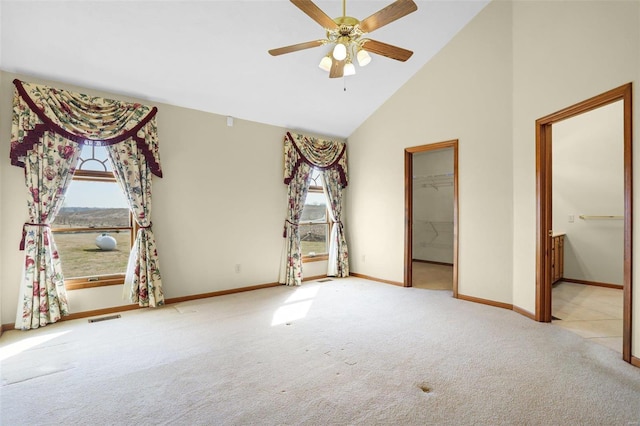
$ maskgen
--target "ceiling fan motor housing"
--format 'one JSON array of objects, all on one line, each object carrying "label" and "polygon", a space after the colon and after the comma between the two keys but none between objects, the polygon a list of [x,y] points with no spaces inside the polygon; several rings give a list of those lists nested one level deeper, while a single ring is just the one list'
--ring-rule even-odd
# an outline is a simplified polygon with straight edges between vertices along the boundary
[{"label": "ceiling fan motor housing", "polygon": [[350,36],[354,29],[354,27],[361,22],[357,19],[352,17],[346,16],[341,16],[332,20],[338,25],[338,29],[332,30],[342,36]]}]

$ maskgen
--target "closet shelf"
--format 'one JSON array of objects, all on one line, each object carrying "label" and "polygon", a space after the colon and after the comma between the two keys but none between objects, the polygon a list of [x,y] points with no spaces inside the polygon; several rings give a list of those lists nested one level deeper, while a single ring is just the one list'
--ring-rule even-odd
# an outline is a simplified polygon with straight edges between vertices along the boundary
[{"label": "closet shelf", "polygon": [[623,220],[625,216],[609,215],[579,215],[579,218],[585,220]]},{"label": "closet shelf", "polygon": [[415,185],[424,188],[431,187],[437,190],[439,187],[452,186],[453,184],[454,177],[453,173],[443,173],[445,174],[421,175],[414,175],[413,178]]}]

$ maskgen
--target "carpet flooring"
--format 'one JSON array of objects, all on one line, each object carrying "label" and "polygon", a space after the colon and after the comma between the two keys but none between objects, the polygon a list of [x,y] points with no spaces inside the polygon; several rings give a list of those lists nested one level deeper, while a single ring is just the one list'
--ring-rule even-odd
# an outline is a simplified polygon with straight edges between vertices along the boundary
[{"label": "carpet flooring", "polygon": [[620,360],[620,354],[553,325],[537,323],[509,310],[453,299],[448,292],[399,287],[355,278],[345,278],[323,283],[307,282],[300,287],[277,287],[170,305],[158,309],[123,312],[120,318],[92,323],[85,320],[66,321],[35,330],[6,332],[0,339],[1,380],[0,395],[1,425],[296,425],[627,425],[640,423],[640,370]]}]

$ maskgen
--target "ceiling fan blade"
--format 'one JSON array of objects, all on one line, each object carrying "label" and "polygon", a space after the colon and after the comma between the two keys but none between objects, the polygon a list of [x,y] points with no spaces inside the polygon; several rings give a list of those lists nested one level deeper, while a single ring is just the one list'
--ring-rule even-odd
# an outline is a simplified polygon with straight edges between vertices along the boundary
[{"label": "ceiling fan blade", "polygon": [[324,44],[324,40],[314,40],[316,41],[311,41],[273,49],[268,51],[272,56],[276,56],[297,51],[316,47],[320,46]]},{"label": "ceiling fan blade", "polygon": [[345,60],[337,60],[332,58],[332,66],[330,70],[329,77],[332,78],[336,78],[343,77],[344,73]]},{"label": "ceiling fan blade", "polygon": [[404,62],[412,56],[413,52],[409,50],[374,40],[369,39],[365,39],[365,41],[362,48],[367,51],[373,53],[388,57],[389,58]]},{"label": "ceiling fan blade", "polygon": [[306,14],[323,27],[327,29],[335,29],[339,26],[335,22],[310,0],[291,0],[291,2]]},{"label": "ceiling fan blade", "polygon": [[417,10],[417,4],[412,0],[398,0],[361,21],[359,25],[360,28],[363,32],[368,33],[373,31],[396,20],[405,16]]}]

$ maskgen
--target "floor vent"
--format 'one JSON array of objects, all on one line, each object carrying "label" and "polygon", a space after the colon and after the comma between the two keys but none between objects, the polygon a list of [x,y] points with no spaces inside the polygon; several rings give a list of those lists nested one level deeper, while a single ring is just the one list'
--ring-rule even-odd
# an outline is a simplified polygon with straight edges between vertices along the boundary
[{"label": "floor vent", "polygon": [[117,319],[121,317],[121,315],[117,314],[118,315],[103,316],[105,317],[95,318],[89,319],[88,322],[91,323],[99,322],[108,320]]},{"label": "floor vent", "polygon": [[321,283],[333,281],[332,279],[328,278],[324,279],[322,279],[317,281],[317,282]]}]

